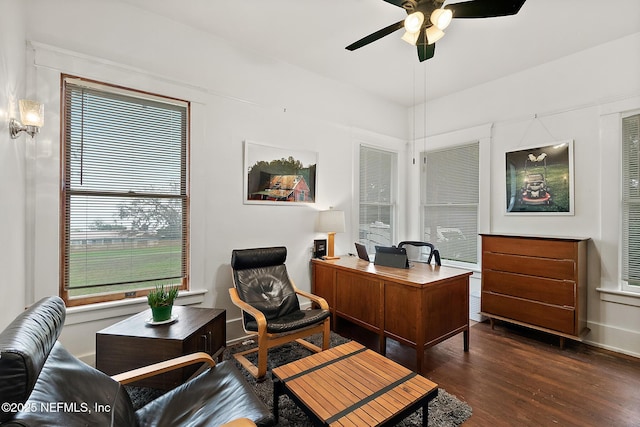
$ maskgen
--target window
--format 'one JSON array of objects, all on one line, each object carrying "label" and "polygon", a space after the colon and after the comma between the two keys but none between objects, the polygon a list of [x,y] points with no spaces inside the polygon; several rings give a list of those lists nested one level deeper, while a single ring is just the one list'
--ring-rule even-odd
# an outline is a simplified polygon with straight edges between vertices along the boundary
[{"label": "window", "polygon": [[366,246],[369,253],[375,253],[375,245],[390,246],[394,240],[395,190],[395,181],[397,157],[395,153],[369,147],[360,146],[359,201],[359,234],[358,241]]},{"label": "window", "polygon": [[439,251],[442,259],[446,260],[478,264],[478,218],[479,196],[479,143],[475,142],[471,144],[423,153],[422,190],[422,230],[424,241],[433,243]]},{"label": "window", "polygon": [[622,171],[623,175],[622,196],[622,247],[622,269],[623,289],[629,291],[640,292],[640,113],[622,119]]},{"label": "window", "polygon": [[187,152],[189,103],[75,78],[63,76],[63,136],[62,175],[63,179],[61,225],[62,247],[61,294],[69,306],[143,295],[158,284],[179,285],[183,289],[187,288],[188,266],[188,189]]}]

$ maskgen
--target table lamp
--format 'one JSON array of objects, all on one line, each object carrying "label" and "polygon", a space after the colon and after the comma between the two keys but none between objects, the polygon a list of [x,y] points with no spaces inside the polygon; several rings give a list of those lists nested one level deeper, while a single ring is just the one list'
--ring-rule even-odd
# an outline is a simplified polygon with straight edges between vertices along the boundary
[{"label": "table lamp", "polygon": [[322,232],[327,232],[328,236],[327,255],[322,258],[326,259],[336,259],[340,258],[334,255],[334,238],[336,232],[345,232],[345,220],[344,211],[330,209],[325,211],[320,211],[319,214],[317,231]]}]

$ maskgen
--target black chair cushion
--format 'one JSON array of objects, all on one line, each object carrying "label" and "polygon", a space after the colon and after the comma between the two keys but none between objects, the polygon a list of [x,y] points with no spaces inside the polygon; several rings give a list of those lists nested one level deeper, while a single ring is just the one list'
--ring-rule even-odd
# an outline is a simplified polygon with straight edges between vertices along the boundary
[{"label": "black chair cushion", "polygon": [[231,265],[233,270],[241,270],[280,265],[285,263],[287,255],[287,251],[286,247],[281,247],[255,248],[249,249],[233,250],[232,253]]},{"label": "black chair cushion", "polygon": [[[301,329],[318,323],[329,317],[330,313],[328,310],[316,309],[310,310],[297,310],[289,314],[267,321],[267,332],[272,333],[281,333]],[[245,323],[245,328],[250,331],[258,331],[257,322],[254,320]]]},{"label": "black chair cushion", "polygon": [[[277,319],[292,315],[292,323],[304,316],[294,314],[300,311],[299,301],[289,277],[285,264],[287,251],[285,247],[274,247],[272,248],[264,248],[233,250],[231,264],[233,271],[235,285],[240,299],[262,312],[265,316],[268,324]],[[243,322],[247,330],[257,330],[256,318],[243,311]],[[282,329],[283,322],[276,329]],[[287,329],[295,329],[291,327]]]},{"label": "black chair cushion", "polygon": [[[274,419],[270,409],[257,397],[240,372],[230,362],[225,361],[204,372],[189,382],[181,385],[156,399],[137,411],[135,415],[139,426],[187,426],[191,427],[220,425],[238,418],[243,417],[251,419],[259,426],[270,426],[274,424]],[[209,403],[216,401],[215,406]]]},{"label": "black chair cushion", "polygon": [[[42,299],[34,304],[27,310],[19,314],[5,329],[0,335],[0,401],[10,403],[24,403],[31,393],[50,352],[56,342],[63,326],[66,312],[63,300],[58,297],[50,297]],[[13,416],[14,412],[0,411],[0,423],[9,419]]]},{"label": "black chair cushion", "polygon": [[24,406],[25,410],[18,412],[6,426],[63,426],[67,427],[102,426],[136,426],[135,412],[125,388],[105,374],[79,360],[69,353],[60,343],[56,343],[41,371],[34,388]]}]

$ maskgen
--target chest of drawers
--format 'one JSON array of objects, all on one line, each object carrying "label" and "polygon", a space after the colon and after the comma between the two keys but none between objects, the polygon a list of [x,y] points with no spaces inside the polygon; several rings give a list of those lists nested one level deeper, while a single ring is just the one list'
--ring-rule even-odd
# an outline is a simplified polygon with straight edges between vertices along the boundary
[{"label": "chest of drawers", "polygon": [[588,239],[580,238],[571,238],[482,234],[482,285],[481,308],[482,314],[490,318],[492,323],[494,319],[507,321],[558,335],[562,347],[564,344],[564,338],[579,339],[588,331],[586,324],[587,270],[586,266],[587,246]]}]

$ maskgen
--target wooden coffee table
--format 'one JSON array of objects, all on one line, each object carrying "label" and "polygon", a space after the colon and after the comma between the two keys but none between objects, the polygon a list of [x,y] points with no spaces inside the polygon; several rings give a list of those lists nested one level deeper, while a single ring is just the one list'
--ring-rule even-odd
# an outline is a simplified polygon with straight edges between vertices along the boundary
[{"label": "wooden coffee table", "polygon": [[423,427],[428,424],[428,403],[438,395],[438,385],[412,371],[363,346],[355,341],[350,342],[273,369],[274,391],[274,417],[278,420],[278,398],[283,394],[287,394],[309,417],[316,426],[367,426],[394,425],[421,407],[423,408]]},{"label": "wooden coffee table", "polygon": [[[221,360],[226,343],[226,311],[222,309],[178,306],[173,306],[173,313],[177,318],[176,322],[159,325],[150,325],[145,321],[152,316],[150,309],[123,320],[96,333],[96,368],[109,375],[113,375],[194,352],[203,351]],[[163,389],[172,388],[182,383],[197,371],[197,366],[191,366],[156,376],[134,383],[134,385]]]}]

